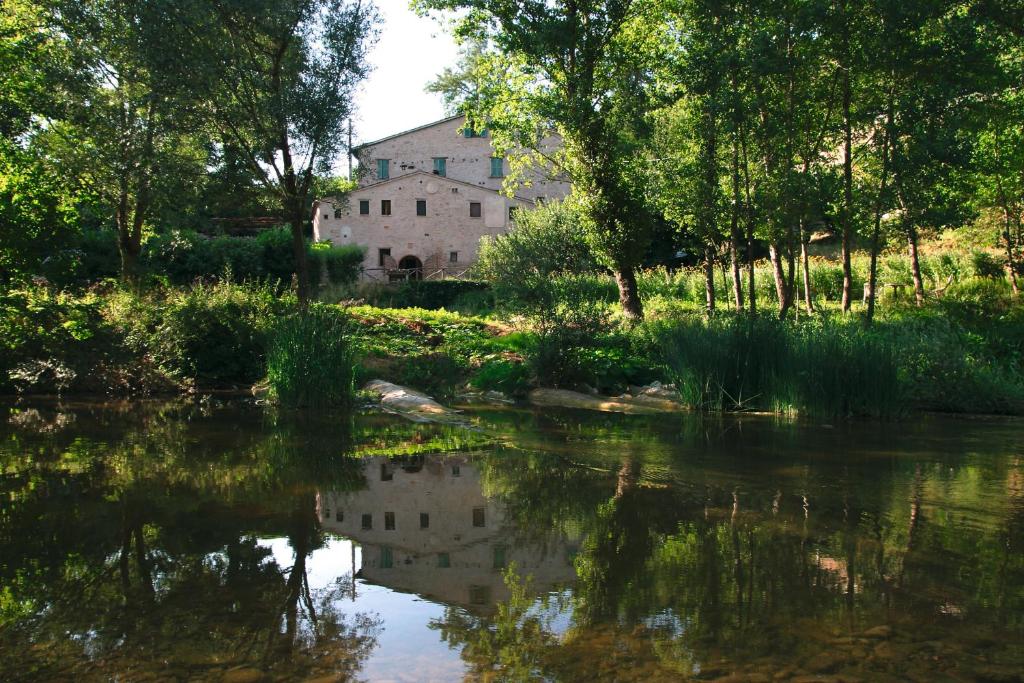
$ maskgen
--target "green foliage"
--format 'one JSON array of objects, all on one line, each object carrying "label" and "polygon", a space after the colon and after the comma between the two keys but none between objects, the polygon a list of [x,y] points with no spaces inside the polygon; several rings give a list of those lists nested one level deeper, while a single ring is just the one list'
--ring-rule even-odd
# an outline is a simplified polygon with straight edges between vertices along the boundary
[{"label": "green foliage", "polygon": [[526,394],[529,387],[530,373],[528,368],[524,363],[508,360],[498,359],[486,363],[476,372],[470,381],[471,386],[484,390],[493,390],[502,392],[510,396],[522,396]]},{"label": "green foliage", "polygon": [[664,361],[686,402],[697,408],[717,410],[764,410],[830,417],[853,415],[893,416],[901,410],[895,350],[882,340],[850,326],[817,325],[795,326],[764,316],[755,318],[733,317],[708,321],[682,321],[665,327],[657,332],[664,354]]},{"label": "green foliage", "polygon": [[365,254],[364,248],[356,245],[333,246],[329,243],[322,242],[310,245],[308,253],[309,257],[310,277],[314,291],[323,280],[325,275],[330,284],[349,286],[354,284],[358,278]]},{"label": "green foliage", "polygon": [[492,238],[483,238],[475,273],[492,284],[498,304],[511,311],[535,314],[551,307],[558,294],[551,278],[562,275],[577,275],[593,271],[597,264],[579,228],[581,218],[578,205],[572,200],[562,202],[552,202],[529,211],[520,210],[516,217],[516,226],[511,232]]},{"label": "green foliage", "polygon": [[467,372],[464,358],[462,361],[443,351],[424,354],[407,356],[399,359],[385,378],[402,385],[409,386],[423,392],[440,401],[452,399],[456,390],[465,380]]},{"label": "green foliage", "polygon": [[380,286],[363,291],[363,298],[370,304],[377,307],[397,309],[408,308],[418,308],[428,310],[455,310],[474,307],[484,310],[493,307],[490,283],[466,280],[431,280],[429,281],[409,281],[396,286]]},{"label": "green foliage", "polygon": [[[164,235],[154,236],[145,243],[143,254],[144,263],[151,273],[165,276],[174,284],[188,284],[197,280],[214,278],[229,272],[234,282],[265,280],[289,285],[294,274],[295,262],[290,229],[276,228],[260,233],[256,238],[224,236],[209,237],[190,231],[176,230]],[[334,247],[326,243],[308,244],[308,256],[311,278],[315,289],[326,275],[331,283],[350,286],[357,279],[364,252],[359,246]]]},{"label": "green foliage", "polygon": [[0,390],[36,393],[63,393],[69,391],[106,391],[105,383],[111,379],[96,371],[96,361],[105,358],[112,360],[114,355],[109,347],[113,332],[103,319],[101,301],[94,297],[79,299],[38,288],[0,292]]},{"label": "green foliage", "polygon": [[1003,264],[989,253],[981,250],[975,250],[971,252],[971,263],[976,277],[996,279],[1002,279],[1005,273]]},{"label": "green foliage", "polygon": [[67,247],[73,241],[77,228],[74,211],[66,206],[65,193],[59,180],[45,168],[41,162],[6,139],[0,137],[0,283],[19,281],[23,282],[40,271],[40,266],[46,257]]},{"label": "green foliage", "polygon": [[292,408],[305,407],[314,408],[345,407],[351,404],[354,394],[354,357],[349,322],[346,316],[336,308],[314,303],[310,308],[277,320],[272,334],[267,356],[267,380],[271,395],[283,406]]},{"label": "green foliage", "polygon": [[225,281],[209,285],[200,283],[178,294],[173,294],[155,310],[145,310],[140,317],[148,323],[143,327],[133,325],[135,333],[143,338],[144,348],[169,375],[181,381],[195,382],[206,386],[228,384],[252,384],[263,377],[269,334],[277,316],[286,311],[287,302],[277,299],[273,289],[265,285],[236,285]]}]

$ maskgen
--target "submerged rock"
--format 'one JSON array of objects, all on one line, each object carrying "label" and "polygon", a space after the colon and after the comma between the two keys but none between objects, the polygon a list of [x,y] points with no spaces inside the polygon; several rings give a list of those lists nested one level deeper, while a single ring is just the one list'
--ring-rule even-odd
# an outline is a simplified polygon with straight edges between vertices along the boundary
[{"label": "submerged rock", "polygon": [[371,380],[363,390],[378,397],[381,405],[384,409],[395,412],[414,420],[452,423],[463,420],[457,411],[443,406],[424,393],[399,385],[382,380]]},{"label": "submerged rock", "polygon": [[530,392],[529,399],[532,404],[544,407],[559,407],[576,408],[606,412],[614,412],[632,414],[658,414],[683,410],[683,405],[676,403],[662,402],[652,398],[640,398],[627,394],[617,397],[597,396],[566,390],[541,388]]},{"label": "submerged rock", "polygon": [[532,391],[529,396],[530,403],[544,407],[562,407],[632,414],[658,414],[685,411],[685,407],[674,390],[659,385],[655,386],[632,388],[632,392],[615,397],[592,395],[574,391],[542,388]]}]

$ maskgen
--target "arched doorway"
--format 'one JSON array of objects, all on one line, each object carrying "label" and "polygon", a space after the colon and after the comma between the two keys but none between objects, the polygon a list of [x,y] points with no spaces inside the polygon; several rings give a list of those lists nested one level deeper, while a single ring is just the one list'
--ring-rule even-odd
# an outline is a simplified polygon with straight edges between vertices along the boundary
[{"label": "arched doorway", "polygon": [[412,255],[408,255],[401,258],[398,265],[400,270],[408,271],[408,279],[422,279],[423,275],[423,265],[421,261],[418,257]]}]

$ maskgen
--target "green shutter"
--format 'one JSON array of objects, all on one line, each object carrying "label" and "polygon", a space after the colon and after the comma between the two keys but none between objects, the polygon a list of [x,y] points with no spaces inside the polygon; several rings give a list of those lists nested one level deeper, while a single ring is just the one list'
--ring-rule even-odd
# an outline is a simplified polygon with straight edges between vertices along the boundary
[{"label": "green shutter", "polygon": [[389,159],[378,159],[378,179],[383,180],[389,179]]}]

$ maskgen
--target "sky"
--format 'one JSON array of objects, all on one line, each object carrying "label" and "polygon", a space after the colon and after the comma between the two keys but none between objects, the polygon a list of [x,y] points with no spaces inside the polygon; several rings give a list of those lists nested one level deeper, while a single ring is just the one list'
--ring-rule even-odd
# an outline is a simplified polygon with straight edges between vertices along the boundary
[{"label": "sky", "polygon": [[375,0],[383,21],[379,41],[371,53],[370,60],[374,69],[357,97],[357,114],[354,121],[354,144],[371,141],[443,118],[445,114],[440,95],[424,93],[424,86],[445,68],[454,64],[458,56],[454,40],[435,19],[417,17],[409,8],[409,0]]}]

